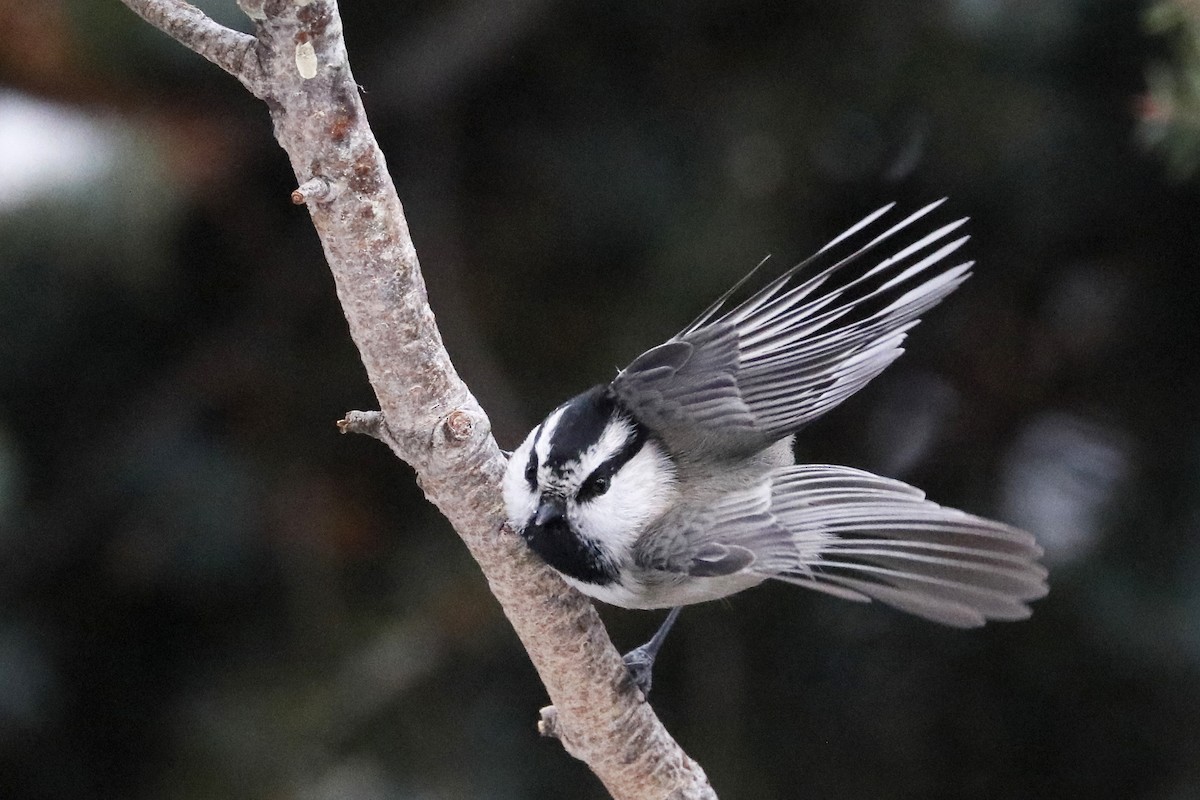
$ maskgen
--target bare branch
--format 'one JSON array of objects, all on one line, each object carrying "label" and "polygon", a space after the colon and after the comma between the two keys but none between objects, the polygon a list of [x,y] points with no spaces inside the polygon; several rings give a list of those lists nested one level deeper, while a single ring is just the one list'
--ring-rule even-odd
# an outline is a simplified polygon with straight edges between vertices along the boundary
[{"label": "bare branch", "polygon": [[489,420],[453,368],[429,307],[417,257],[394,185],[367,122],[344,48],[340,18],[335,0],[263,0],[253,0],[258,38],[250,39],[217,26],[181,0],[122,0],[139,14],[240,78],[257,96],[267,98],[277,138],[289,157],[333,275],[337,293],[381,411],[346,415],[345,428],[378,436],[414,468],[425,495],[447,516],[474,556],[537,669],[555,706],[542,720],[572,754],[586,762],[616,798],[696,800],[716,798],[702,770],[672,739],[636,688],[589,601],[569,587],[504,526],[499,487],[506,461],[491,434]]},{"label": "bare branch", "polygon": [[184,0],[121,0],[132,10],[152,25],[166,33],[190,49],[206,58],[236,78],[257,97],[264,100],[267,95],[263,91],[262,73],[254,56],[255,37],[224,27]]}]

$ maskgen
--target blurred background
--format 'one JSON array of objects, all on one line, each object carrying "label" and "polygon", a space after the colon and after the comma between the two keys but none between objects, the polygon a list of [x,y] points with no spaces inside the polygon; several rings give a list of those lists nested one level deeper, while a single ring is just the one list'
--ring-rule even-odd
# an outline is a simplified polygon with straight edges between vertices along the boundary
[{"label": "blurred background", "polygon": [[[971,215],[976,277],[928,316],[910,339],[909,353],[864,391],[801,435],[800,458],[864,467],[923,486],[933,499],[1027,527],[1045,544],[1053,589],[1029,621],[963,632],[777,585],[687,611],[659,662],[653,705],[724,798],[1200,798],[1200,95],[1200,10],[1195,3],[1038,0],[572,3],[559,0],[345,1],[343,10],[353,69],[405,205],[449,351],[493,418],[500,445],[511,448],[546,411],[673,333],[766,254],[783,269],[886,200],[917,204],[949,194],[951,213]],[[0,796],[7,798],[293,798],[297,800],[605,797],[588,770],[533,730],[545,692],[464,548],[382,444],[335,431],[343,411],[374,406],[306,212],[287,200],[295,183],[263,107],[226,75],[141,22],[115,0],[0,1],[0,473]],[[622,650],[644,641],[661,615],[603,610]],[[222,22],[249,29],[232,0],[198,3]]]}]

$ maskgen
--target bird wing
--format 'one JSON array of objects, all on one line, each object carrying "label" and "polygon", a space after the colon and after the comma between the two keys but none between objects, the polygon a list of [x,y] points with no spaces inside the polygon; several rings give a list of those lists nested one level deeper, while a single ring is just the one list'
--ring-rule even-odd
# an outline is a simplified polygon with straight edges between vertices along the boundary
[{"label": "bird wing", "polygon": [[[830,410],[866,384],[902,353],[901,343],[920,315],[944,298],[968,277],[971,262],[943,269],[940,264],[969,238],[950,236],[967,221],[963,218],[915,238],[915,224],[944,201],[938,201],[883,229],[883,221],[895,204],[879,209],[735,307],[726,309],[732,297],[752,275],[748,275],[672,339],[640,355],[612,381],[612,391],[636,418],[653,430],[675,455],[735,456],[758,451]],[[869,260],[886,248],[891,252],[872,266]],[[817,271],[802,278],[808,267]]]},{"label": "bird wing", "polygon": [[898,481],[841,466],[806,465],[775,469],[754,489],[731,493],[717,503],[695,510],[677,528],[677,536],[657,538],[657,547],[643,554],[643,566],[702,578],[749,573],[792,583],[852,600],[876,600],[920,617],[956,627],[975,627],[990,619],[1014,620],[1029,617],[1027,602],[1045,595],[1047,570],[1036,562],[1043,552],[1029,533],[926,500],[920,490]]}]

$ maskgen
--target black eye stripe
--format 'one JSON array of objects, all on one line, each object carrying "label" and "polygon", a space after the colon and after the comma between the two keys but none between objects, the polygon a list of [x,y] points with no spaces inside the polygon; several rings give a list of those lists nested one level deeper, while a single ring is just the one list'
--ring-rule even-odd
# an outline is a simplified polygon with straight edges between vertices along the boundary
[{"label": "black eye stripe", "polygon": [[606,493],[610,486],[611,473],[603,473],[604,468],[600,467],[595,471],[585,480],[576,494],[576,497],[579,502],[587,502]]},{"label": "black eye stripe", "polygon": [[645,428],[635,423],[633,427],[634,433],[619,450],[596,467],[583,483],[576,495],[579,501],[587,501],[605,493],[608,488],[607,483],[624,465],[640,452],[645,443],[647,436]]},{"label": "black eye stripe", "polygon": [[536,448],[544,427],[539,425],[531,445],[529,457],[525,470],[524,477],[531,488],[537,489],[537,473],[538,465]]},{"label": "black eye stripe", "polygon": [[531,450],[529,459],[526,466],[524,477],[531,488],[536,488],[537,484],[537,460],[536,451]]}]

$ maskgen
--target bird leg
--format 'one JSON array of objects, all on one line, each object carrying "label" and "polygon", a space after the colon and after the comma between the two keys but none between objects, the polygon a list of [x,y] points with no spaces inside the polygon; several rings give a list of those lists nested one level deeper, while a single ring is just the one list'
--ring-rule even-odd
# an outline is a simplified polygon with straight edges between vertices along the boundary
[{"label": "bird leg", "polygon": [[623,660],[635,683],[644,695],[648,695],[652,684],[652,671],[655,660],[668,633],[678,617],[681,607],[675,607],[670,612],[662,624],[649,641],[625,654]]}]

